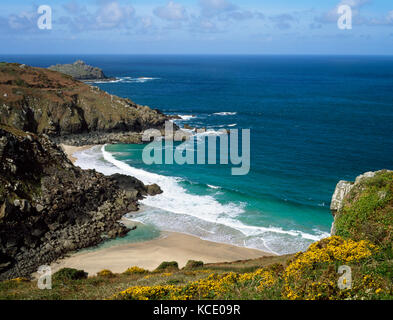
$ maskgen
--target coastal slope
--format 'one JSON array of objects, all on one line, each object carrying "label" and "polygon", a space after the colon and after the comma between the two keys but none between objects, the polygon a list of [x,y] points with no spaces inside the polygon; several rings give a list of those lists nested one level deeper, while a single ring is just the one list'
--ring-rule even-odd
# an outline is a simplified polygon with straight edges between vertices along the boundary
[{"label": "coastal slope", "polygon": [[154,129],[163,130],[165,122],[169,118],[159,111],[148,107],[138,105],[130,100],[111,95],[97,88],[76,80],[69,76],[55,71],[13,63],[0,63],[0,123],[22,130],[38,134],[44,133],[57,142],[65,142],[72,145],[80,145],[110,143],[141,143],[141,132],[147,129]]}]

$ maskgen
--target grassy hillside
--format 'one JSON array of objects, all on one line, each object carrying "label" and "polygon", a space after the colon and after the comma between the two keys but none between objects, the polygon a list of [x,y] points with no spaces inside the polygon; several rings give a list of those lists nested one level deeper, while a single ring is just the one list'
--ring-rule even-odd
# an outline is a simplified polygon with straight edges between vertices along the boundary
[{"label": "grassy hillside", "polygon": [[158,111],[136,104],[130,100],[111,95],[97,88],[76,80],[70,76],[51,70],[32,67],[14,63],[3,63],[0,66],[0,123],[14,127],[21,130],[40,134],[44,133],[54,137],[64,135],[94,132],[140,132],[146,129],[154,128],[161,129],[167,117]]}]

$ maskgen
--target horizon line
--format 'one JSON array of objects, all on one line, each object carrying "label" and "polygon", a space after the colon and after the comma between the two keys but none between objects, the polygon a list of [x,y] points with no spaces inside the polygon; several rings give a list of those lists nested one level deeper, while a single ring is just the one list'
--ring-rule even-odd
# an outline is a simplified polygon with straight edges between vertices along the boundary
[{"label": "horizon line", "polygon": [[336,53],[332,54],[326,53],[0,53],[0,56],[54,56],[58,55],[69,56],[87,56],[91,55],[102,56],[354,56],[372,56],[389,57],[393,57],[393,54],[380,54],[376,53],[372,54],[364,53],[359,53],[355,54],[349,53]]}]

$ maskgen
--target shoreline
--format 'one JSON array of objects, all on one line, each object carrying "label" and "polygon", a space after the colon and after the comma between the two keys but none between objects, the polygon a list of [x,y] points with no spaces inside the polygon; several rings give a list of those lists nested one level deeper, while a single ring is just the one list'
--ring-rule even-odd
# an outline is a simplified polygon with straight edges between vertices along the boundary
[{"label": "shoreline", "polygon": [[[113,272],[118,273],[124,272],[129,267],[136,266],[150,270],[154,270],[162,261],[177,261],[180,268],[185,266],[188,260],[197,260],[206,263],[217,263],[260,258],[266,256],[275,256],[275,254],[254,249],[200,239],[198,237],[182,233],[174,232],[161,231],[161,236],[155,239],[147,241],[125,244],[121,244],[107,248],[102,248],[90,251],[76,252],[65,258],[55,262],[51,265],[53,272],[66,267],[82,269],[92,275],[104,269],[109,269]],[[77,159],[73,155],[77,152],[85,150],[95,146],[89,145],[80,147],[61,144],[61,147],[68,157],[74,164]]]},{"label": "shoreline", "polygon": [[51,264],[52,271],[55,272],[62,268],[72,268],[84,270],[91,276],[104,269],[108,269],[115,273],[121,273],[133,266],[137,266],[152,271],[158,267],[164,261],[174,261],[178,262],[180,268],[184,267],[189,260],[203,261],[205,263],[220,263],[261,258],[274,255],[255,249],[244,248],[231,245],[202,240],[196,237],[180,233],[172,232],[163,232],[159,238],[148,241],[120,245],[89,251],[79,252]]},{"label": "shoreline", "polygon": [[67,156],[70,161],[71,161],[74,165],[77,160],[73,155],[77,152],[89,149],[93,147],[94,147],[94,145],[78,146],[73,146],[62,144],[59,145]]}]

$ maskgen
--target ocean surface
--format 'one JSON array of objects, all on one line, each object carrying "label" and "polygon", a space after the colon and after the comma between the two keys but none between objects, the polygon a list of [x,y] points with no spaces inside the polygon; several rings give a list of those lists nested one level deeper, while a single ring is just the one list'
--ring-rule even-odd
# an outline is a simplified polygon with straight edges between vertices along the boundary
[{"label": "ocean surface", "polygon": [[121,241],[139,241],[157,237],[160,230],[185,232],[205,239],[265,250],[281,254],[304,250],[314,241],[329,235],[332,219],[329,207],[332,195],[338,180],[353,180],[357,175],[369,171],[393,167],[393,57],[337,56],[94,56],[53,56],[0,56],[0,61],[14,61],[44,68],[57,63],[70,63],[78,59],[103,69],[106,74],[118,78],[115,82],[93,84],[110,93],[129,98],[137,103],[159,109],[168,114],[180,114],[182,119],[175,122],[180,126],[187,125],[207,128],[212,135],[222,128],[251,130],[251,170],[247,176],[231,176],[231,165],[145,165],[142,160],[142,145],[114,145],[98,146],[78,154],[78,165],[84,168],[93,168],[106,174],[118,172],[132,175],[147,183],[158,183],[165,193],[143,200],[143,211],[132,219],[142,223],[139,233],[132,233]]}]

